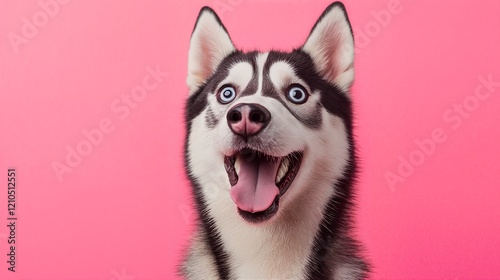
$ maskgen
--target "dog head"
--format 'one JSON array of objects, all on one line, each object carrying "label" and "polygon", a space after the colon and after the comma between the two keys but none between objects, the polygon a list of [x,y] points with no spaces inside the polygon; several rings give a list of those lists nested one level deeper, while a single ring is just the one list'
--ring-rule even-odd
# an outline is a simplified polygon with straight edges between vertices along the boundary
[{"label": "dog head", "polygon": [[247,222],[258,223],[279,219],[280,213],[298,205],[307,205],[307,200],[312,197],[330,197],[335,191],[337,182],[352,175],[354,154],[352,145],[350,88],[354,79],[354,43],[350,24],[343,5],[337,2],[329,6],[320,17],[302,46],[290,52],[243,52],[236,49],[227,31],[214,11],[206,6],[200,11],[191,39],[189,51],[187,84],[190,92],[186,109],[186,119],[188,130],[186,145],[186,165],[195,189],[195,196],[202,208],[201,213],[209,209],[212,215],[232,215],[236,213]]}]

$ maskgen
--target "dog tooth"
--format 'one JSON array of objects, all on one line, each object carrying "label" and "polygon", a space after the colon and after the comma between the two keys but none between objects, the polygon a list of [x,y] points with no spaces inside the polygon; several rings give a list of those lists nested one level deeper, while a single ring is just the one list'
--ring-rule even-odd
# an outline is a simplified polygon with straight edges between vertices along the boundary
[{"label": "dog tooth", "polygon": [[288,170],[289,166],[289,162],[288,158],[284,158],[282,161],[282,162],[279,169],[283,174],[284,176]]},{"label": "dog tooth", "polygon": [[281,172],[281,169],[282,168],[278,169],[278,174],[276,174],[275,184],[276,182],[276,184],[280,182],[283,177],[283,172]]},{"label": "dog tooth", "polygon": [[284,166],[286,171],[288,171],[290,162],[289,161],[288,157],[285,157],[283,160],[283,166]]},{"label": "dog tooth", "polygon": [[279,183],[285,174],[281,171],[283,170],[279,170],[278,173],[277,178],[276,176],[275,182],[276,184]]},{"label": "dog tooth", "polygon": [[240,162],[239,157],[236,157],[234,165],[235,170],[237,175],[239,174],[240,168]]},{"label": "dog tooth", "polygon": [[288,158],[285,157],[282,161],[279,168],[276,178],[276,183],[279,183],[284,176],[285,176],[288,171],[289,166],[289,162]]},{"label": "dog tooth", "polygon": [[276,179],[276,183],[279,183],[285,174],[283,171],[283,170],[280,169],[278,172]]}]

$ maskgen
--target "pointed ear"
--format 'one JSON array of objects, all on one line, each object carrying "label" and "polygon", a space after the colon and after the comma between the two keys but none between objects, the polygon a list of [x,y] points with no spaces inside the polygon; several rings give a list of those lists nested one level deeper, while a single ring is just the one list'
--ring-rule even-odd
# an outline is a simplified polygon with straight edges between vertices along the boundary
[{"label": "pointed ear", "polygon": [[324,79],[338,86],[346,92],[348,92],[354,80],[354,41],[351,28],[344,5],[340,2],[336,2],[327,7],[314,26],[308,38],[301,49],[312,57],[314,63],[318,71]]},{"label": "pointed ear", "polygon": [[214,11],[208,7],[203,7],[200,12],[197,19],[194,30],[191,37],[188,59],[188,67],[187,84],[189,88],[190,94],[194,93],[213,73],[222,60],[228,55],[235,51],[234,46],[227,31]]}]

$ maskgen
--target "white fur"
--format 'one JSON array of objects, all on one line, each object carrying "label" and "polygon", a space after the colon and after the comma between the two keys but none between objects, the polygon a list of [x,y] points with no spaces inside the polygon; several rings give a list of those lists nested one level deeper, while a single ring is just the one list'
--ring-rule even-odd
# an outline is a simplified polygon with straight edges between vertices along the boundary
[{"label": "white fur", "polygon": [[[287,62],[283,61],[277,61],[270,66],[269,72],[269,76],[271,81],[276,89],[286,89],[289,85],[294,84],[300,84],[305,88],[307,92],[311,93],[311,89],[309,87],[306,82],[302,81],[296,74],[296,70],[292,65]],[[309,100],[305,103],[298,106],[292,104],[285,96],[288,92],[281,92],[281,99],[290,104],[291,109],[295,111],[296,114],[306,117],[314,113],[316,106],[320,101],[320,96],[318,92],[314,93],[309,96]],[[280,107],[284,110],[286,108]]]},{"label": "white fur", "polygon": [[[262,137],[272,137],[275,143],[274,150],[276,156],[283,156],[293,151],[304,150],[304,156],[301,168],[289,190],[281,199],[280,208],[276,216],[266,223],[258,226],[247,223],[238,215],[236,206],[229,196],[230,185],[223,163],[223,155],[230,150],[230,140],[231,132],[226,122],[221,122],[213,129],[209,129],[205,124],[204,112],[192,121],[192,132],[189,136],[189,155],[191,171],[199,181],[208,204],[208,208],[215,221],[226,249],[231,256],[231,269],[238,279],[303,279],[306,260],[309,255],[314,237],[323,216],[324,207],[334,192],[331,184],[340,178],[348,160],[348,149],[347,134],[342,120],[322,109],[323,125],[319,130],[310,130],[294,117],[275,99],[257,95],[251,95],[238,99],[238,102],[258,103],[266,107],[272,114],[272,120]],[[286,82],[276,77],[274,83],[278,84]],[[212,97],[210,106],[216,107],[216,100]],[[282,79],[289,78],[283,74]]]},{"label": "white fur", "polygon": [[[322,121],[321,127],[314,129],[309,128],[296,118],[276,99],[262,95],[263,78],[263,68],[269,53],[260,53],[257,58],[258,89],[255,94],[239,97],[228,105],[218,104],[215,94],[207,94],[208,105],[202,113],[192,120],[188,146],[188,159],[190,170],[202,189],[209,213],[214,220],[224,247],[230,257],[230,269],[235,279],[306,279],[305,268],[327,204],[336,191],[333,185],[342,178],[349,159],[349,147],[347,130],[342,119],[329,113],[323,107],[320,112]],[[304,155],[300,169],[289,189],[281,199],[278,213],[268,221],[258,225],[250,224],[241,218],[229,194],[231,187],[224,166],[224,156],[232,153],[232,133],[224,117],[228,109],[241,102],[257,103],[265,107],[272,115],[271,122],[259,136],[270,141],[266,144],[266,153],[276,156],[284,156],[299,149]],[[324,78],[347,90],[353,82],[353,43],[348,24],[340,8],[335,7],[320,21],[302,49],[310,54]],[[234,49],[229,37],[210,13],[203,13],[192,38],[189,56],[188,84],[192,93],[210,76],[220,61]],[[303,116],[314,113],[320,101],[318,92],[311,92],[306,83],[298,77],[292,65],[285,61],[279,61],[271,65],[269,77],[275,89],[296,115]],[[188,272],[189,279],[211,279],[215,277],[213,257],[200,239],[194,238],[185,268]],[[229,74],[218,86],[225,84],[235,84],[240,91],[247,87],[254,71],[249,63],[241,62],[231,66]],[[311,94],[306,104],[298,105],[290,103],[282,90],[292,83],[300,83]],[[348,279],[357,268],[336,263],[335,278]],[[209,107],[220,120],[215,127],[208,127],[205,118]]]},{"label": "white fur", "polygon": [[270,53],[266,52],[258,55],[256,61],[257,61],[258,77],[258,84],[257,95],[261,95],[262,94],[263,80],[263,71],[265,63],[269,54]]},{"label": "white fur", "polygon": [[234,46],[229,36],[218,22],[214,15],[208,11],[204,11],[199,18],[195,29],[192,34],[189,52],[188,55],[188,67],[187,84],[191,94],[195,92],[201,84],[203,84],[213,73],[221,61],[229,54],[235,50]]},{"label": "white fur", "polygon": [[280,89],[291,84],[295,83],[303,85],[307,90],[309,86],[304,82],[296,75],[295,70],[290,64],[284,61],[279,61],[272,64],[269,70],[270,81],[274,84],[275,88]]},{"label": "white fur", "polygon": [[325,78],[331,82],[337,85],[347,92],[351,86],[354,79],[354,40],[350,30],[349,24],[341,8],[337,7],[333,7],[318,23],[308,38],[302,49],[312,57],[316,67]]},{"label": "white fur", "polygon": [[363,275],[363,271],[359,270],[357,267],[353,266],[346,265],[346,266],[339,267],[335,272],[334,275],[334,279],[339,280],[355,280],[360,278],[360,275]]},{"label": "white fur", "polygon": [[252,77],[253,73],[252,65],[247,62],[240,62],[235,64],[230,67],[228,76],[223,80],[219,83],[218,88],[219,88],[226,84],[230,84],[234,85],[238,87],[239,91],[245,90]]},{"label": "white fur", "polygon": [[188,260],[196,260],[196,266],[184,266],[183,269],[186,279],[192,280],[196,280],[217,279],[217,272],[216,268],[213,264],[214,260],[209,249],[207,244],[202,239],[198,231],[192,239],[191,245],[189,249]]}]

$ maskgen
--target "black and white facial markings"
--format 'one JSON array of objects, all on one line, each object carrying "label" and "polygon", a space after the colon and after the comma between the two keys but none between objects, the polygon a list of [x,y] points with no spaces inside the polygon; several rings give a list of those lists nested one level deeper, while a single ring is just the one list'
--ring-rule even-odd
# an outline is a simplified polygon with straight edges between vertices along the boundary
[{"label": "black and white facial markings", "polygon": [[[230,109],[239,104],[261,104],[272,114],[270,122],[257,138],[249,139],[251,148],[259,149],[271,155],[280,156],[295,150],[304,150],[311,139],[303,139],[312,131],[325,131],[325,125],[331,125],[332,121],[325,120],[325,114],[339,118],[344,126],[351,127],[351,109],[349,90],[353,80],[353,41],[351,31],[343,9],[331,6],[320,18],[303,46],[289,53],[275,51],[265,52],[242,52],[236,49],[220,20],[210,8],[204,8],[200,13],[192,35],[189,55],[187,83],[190,91],[190,96],[187,108],[187,119],[192,125],[196,124],[206,139],[213,139],[214,147],[220,155],[227,155],[235,150],[243,148],[244,144],[232,134],[226,122],[227,114]],[[204,120],[192,121],[201,115]]]},{"label": "black and white facial markings", "polygon": [[[290,53],[273,51],[264,53],[254,52],[244,53],[236,51],[220,63],[217,70],[196,93],[196,100],[191,117],[198,114],[207,108],[207,126],[213,128],[217,125],[219,120],[224,119],[224,115],[231,104],[235,104],[253,99],[263,103],[271,103],[270,98],[280,103],[289,114],[311,129],[319,128],[322,122],[321,111],[322,106],[330,113],[343,117],[347,117],[351,114],[344,109],[349,107],[349,96],[337,85],[330,83],[319,76],[311,58],[305,51],[298,49]],[[229,89],[234,90],[234,98],[223,103],[219,97],[224,89]]]},{"label": "black and white facial markings", "polygon": [[[242,52],[235,47],[227,31],[213,10],[206,7],[201,10],[192,33],[188,58],[187,82],[189,93],[186,109],[187,136],[185,148],[187,172],[193,186],[195,199],[200,216],[200,228],[184,267],[184,274],[193,279],[206,279],[212,277],[219,279],[337,279],[354,275],[365,275],[366,266],[356,255],[356,246],[344,235],[347,229],[336,228],[349,226],[349,208],[351,204],[351,187],[356,168],[352,132],[352,115],[350,89],[354,79],[354,42],[350,25],[343,5],[337,2],[328,7],[319,18],[302,46],[290,52],[268,51]],[[230,195],[233,180],[227,171],[228,158],[249,149],[258,152],[268,157],[282,159],[294,153],[300,153],[300,167],[287,192],[279,198],[279,208],[273,218],[257,226],[246,221],[238,213],[237,208]],[[348,249],[345,256],[332,251],[328,247],[335,239],[346,243],[334,246]],[[245,117],[253,124],[240,127],[239,121]],[[334,265],[328,260],[339,260]],[[235,164],[233,173],[239,170]]]}]

